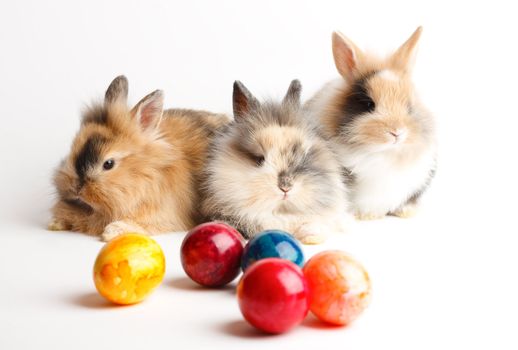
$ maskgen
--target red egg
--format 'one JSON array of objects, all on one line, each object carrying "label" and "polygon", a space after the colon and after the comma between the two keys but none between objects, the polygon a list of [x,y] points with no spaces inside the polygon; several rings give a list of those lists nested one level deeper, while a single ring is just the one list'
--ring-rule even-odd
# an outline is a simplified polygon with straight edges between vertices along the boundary
[{"label": "red egg", "polygon": [[266,258],[255,263],[249,267],[239,282],[237,289],[237,295],[240,309],[245,319],[255,327],[266,332],[276,334],[285,332],[302,322],[309,310],[309,295],[307,283],[301,269],[292,262],[278,258]]},{"label": "red egg", "polygon": [[371,284],[368,273],[361,264],[345,253],[340,251],[324,251],[312,257],[306,264],[303,269],[311,294],[310,308],[312,313],[321,320],[334,325],[347,325],[359,316],[369,304],[371,297]]},{"label": "red egg", "polygon": [[240,271],[240,263],[243,251],[243,239],[239,232],[233,228],[225,224],[221,223],[210,222],[196,226],[188,233],[184,239],[181,248],[181,261],[184,270],[189,277],[196,282],[204,286],[213,287],[222,286],[230,282],[236,278]]}]

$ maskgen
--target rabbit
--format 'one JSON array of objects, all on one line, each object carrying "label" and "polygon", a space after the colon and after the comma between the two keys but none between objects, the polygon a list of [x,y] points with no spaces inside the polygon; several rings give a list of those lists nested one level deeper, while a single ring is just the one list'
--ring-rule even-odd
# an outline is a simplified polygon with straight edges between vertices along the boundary
[{"label": "rabbit", "polygon": [[146,96],[130,110],[127,104],[128,82],[125,76],[119,76],[114,79],[107,89],[103,103],[95,104],[84,112],[80,128],[73,142],[70,153],[61,163],[55,172],[53,179],[58,197],[52,211],[52,219],[48,227],[51,230],[71,230],[99,236],[102,240],[107,241],[125,232],[136,232],[146,234],[155,234],[167,231],[183,231],[189,229],[201,219],[198,207],[200,175],[206,160],[210,140],[218,129],[230,121],[227,116],[200,111],[177,109],[163,110],[163,91],[157,90]]},{"label": "rabbit", "polygon": [[364,53],[354,43],[339,32],[334,32],[332,36],[332,46],[335,65],[341,77],[325,85],[303,107],[310,112],[316,114],[322,125],[326,137],[331,139],[344,169],[344,178],[349,188],[350,208],[358,219],[377,219],[389,215],[409,217],[415,214],[422,195],[430,184],[435,174],[437,147],[435,118],[419,101],[411,81],[411,73],[417,44],[422,31],[420,26],[412,35],[394,54],[382,59]]},{"label": "rabbit", "polygon": [[233,87],[233,101],[234,121],[215,137],[210,153],[202,188],[203,195],[202,212],[208,220],[223,221],[237,228],[247,240],[265,229],[281,229],[291,233],[304,244],[317,244],[324,241],[328,231],[342,231],[347,224],[346,187],[342,180],[341,169],[334,153],[322,136],[317,123],[304,113],[300,101],[301,83],[294,79],[281,103],[269,101],[261,103],[237,80]]}]

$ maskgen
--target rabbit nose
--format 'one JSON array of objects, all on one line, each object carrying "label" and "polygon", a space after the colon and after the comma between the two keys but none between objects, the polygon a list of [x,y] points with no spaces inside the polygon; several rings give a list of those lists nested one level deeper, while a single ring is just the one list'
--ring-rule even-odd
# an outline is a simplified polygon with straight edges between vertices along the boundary
[{"label": "rabbit nose", "polygon": [[291,186],[278,186],[281,191],[283,191],[285,193],[289,192],[291,190]]},{"label": "rabbit nose", "polygon": [[290,191],[292,187],[292,178],[289,176],[282,174],[279,176],[278,183],[278,188],[285,193],[286,193]]},{"label": "rabbit nose", "polygon": [[393,136],[396,140],[403,139],[406,135],[407,131],[406,128],[400,128],[393,130],[389,131],[389,134]]}]

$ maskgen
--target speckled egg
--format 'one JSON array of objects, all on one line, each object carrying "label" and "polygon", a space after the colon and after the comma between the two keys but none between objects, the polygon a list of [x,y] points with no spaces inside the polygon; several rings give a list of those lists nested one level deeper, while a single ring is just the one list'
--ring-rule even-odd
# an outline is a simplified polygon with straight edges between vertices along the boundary
[{"label": "speckled egg", "polygon": [[106,244],[99,253],[95,262],[93,275],[96,288],[101,295],[113,303],[125,305],[138,303],[145,299],[162,281],[165,273],[165,258],[161,248],[153,239],[140,234],[128,233],[115,238]]},{"label": "speckled egg", "polygon": [[310,310],[316,317],[325,322],[336,325],[347,325],[358,317],[370,303],[371,297],[371,284],[369,276],[364,267],[357,261],[345,253],[340,251],[324,251],[312,257],[306,264],[303,269],[310,291]]},{"label": "speckled egg", "polygon": [[220,287],[230,282],[236,278],[240,272],[240,263],[243,250],[243,242],[242,237],[239,232],[232,227],[223,223],[217,222],[209,222],[197,226],[190,231],[188,233],[184,239],[181,248],[181,260],[183,269],[190,278],[201,285],[209,287]]},{"label": "speckled egg", "polygon": [[245,247],[241,263],[241,268],[244,271],[254,263],[262,259],[269,258],[279,258],[290,261],[302,268],[304,264],[305,260],[302,247],[298,240],[288,233],[281,230],[267,230],[258,234],[250,240]]}]

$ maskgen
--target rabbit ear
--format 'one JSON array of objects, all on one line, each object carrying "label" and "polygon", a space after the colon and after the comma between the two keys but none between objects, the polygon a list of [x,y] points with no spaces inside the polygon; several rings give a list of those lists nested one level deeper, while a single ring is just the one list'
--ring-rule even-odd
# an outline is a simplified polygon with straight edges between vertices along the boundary
[{"label": "rabbit ear", "polygon": [[252,110],[258,108],[260,105],[260,103],[240,81],[235,81],[233,87],[233,106],[234,116],[237,121],[242,118]]},{"label": "rabbit ear", "polygon": [[406,42],[402,45],[399,48],[391,57],[391,61],[393,66],[400,69],[404,71],[410,70],[412,68],[415,58],[416,47],[422,32],[422,28],[420,25],[414,32]]},{"label": "rabbit ear", "polygon": [[156,90],[143,98],[132,110],[131,113],[134,119],[138,122],[140,126],[144,131],[156,129],[158,126],[162,117],[163,111],[163,103],[164,95],[162,90]]},{"label": "rabbit ear", "polygon": [[332,37],[332,45],[333,55],[336,67],[339,73],[347,80],[352,81],[354,75],[357,70],[358,62],[359,59],[362,55],[362,51],[349,39],[339,32],[333,32]]},{"label": "rabbit ear", "polygon": [[287,92],[283,100],[283,103],[290,103],[296,105],[300,105],[301,95],[302,86],[299,80],[296,79],[291,82]]},{"label": "rabbit ear", "polygon": [[113,80],[106,91],[105,96],[105,104],[109,104],[118,103],[125,104],[127,103],[128,89],[128,80],[124,75],[120,75]]}]

